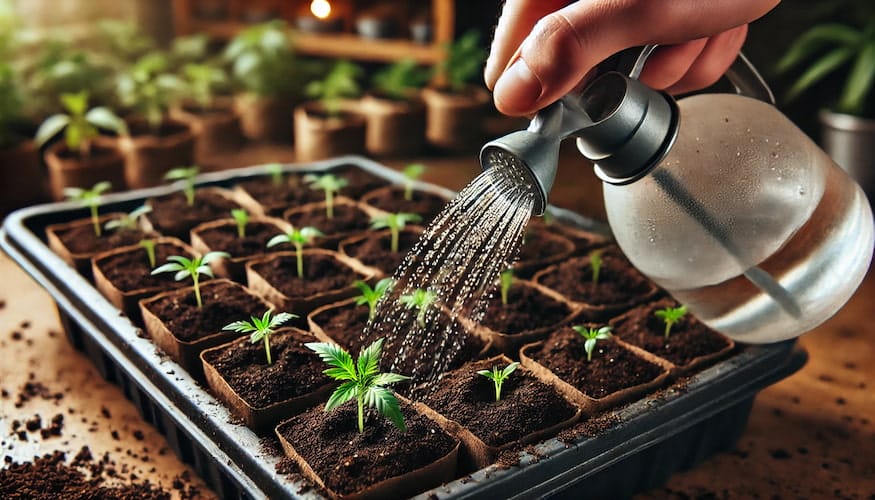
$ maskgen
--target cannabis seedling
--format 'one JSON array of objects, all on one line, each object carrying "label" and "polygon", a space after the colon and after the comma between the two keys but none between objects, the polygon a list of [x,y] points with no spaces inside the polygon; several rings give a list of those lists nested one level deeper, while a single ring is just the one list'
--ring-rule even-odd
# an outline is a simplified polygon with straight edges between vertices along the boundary
[{"label": "cannabis seedling", "polygon": [[373,75],[372,83],[375,89],[390,99],[399,100],[410,99],[415,93],[416,89],[422,88],[428,81],[430,76],[428,70],[419,66],[415,59],[405,58],[387,66]]},{"label": "cannabis seedling", "polygon": [[665,339],[669,339],[672,326],[678,322],[688,311],[687,307],[684,305],[677,307],[667,307],[654,311],[654,315],[663,320],[665,327],[664,333]]},{"label": "cannabis seedling", "polygon": [[584,348],[587,354],[587,361],[591,361],[593,352],[599,340],[606,340],[612,337],[610,326],[605,326],[598,328],[590,328],[582,326],[572,326],[572,329],[578,333],[585,339]]},{"label": "cannabis seedling", "polygon": [[325,195],[326,213],[328,218],[333,218],[334,212],[334,197],[342,188],[346,187],[348,183],[346,179],[338,177],[332,174],[326,174],[319,176],[312,174],[308,174],[303,179],[310,184],[311,189],[323,191]]},{"label": "cannabis seedling", "polygon": [[399,301],[408,309],[416,309],[417,313],[416,320],[421,326],[425,327],[425,316],[428,310],[437,300],[437,294],[431,290],[421,289],[416,289],[412,294],[403,294],[399,297]]},{"label": "cannabis seedling", "polygon": [[602,254],[602,250],[594,250],[589,253],[589,257],[590,265],[592,272],[592,283],[596,285],[598,284],[600,272],[603,264]]},{"label": "cannabis seedling", "polygon": [[419,163],[415,163],[409,165],[402,170],[403,175],[405,176],[404,191],[404,200],[411,201],[413,197],[414,184],[413,183],[422,176],[426,169],[424,165]]},{"label": "cannabis seedling", "polygon": [[210,252],[202,256],[191,259],[181,256],[174,255],[167,258],[169,262],[153,270],[150,274],[154,275],[166,272],[175,272],[174,280],[181,281],[190,277],[193,283],[197,307],[201,309],[203,305],[200,292],[199,284],[201,275],[206,275],[210,277],[214,277],[213,271],[208,264],[218,259],[231,257],[227,252]]},{"label": "cannabis seedling", "polygon": [[385,228],[389,229],[391,236],[390,250],[393,252],[398,252],[399,244],[399,239],[400,233],[404,228],[408,222],[418,222],[422,220],[419,215],[411,213],[391,213],[380,216],[376,216],[371,219],[371,228],[377,230]]},{"label": "cannabis seedling", "polygon": [[250,333],[250,342],[253,344],[263,340],[266,355],[266,359],[268,366],[272,364],[270,345],[269,339],[279,326],[298,316],[284,312],[272,316],[272,308],[264,313],[262,317],[252,316],[250,321],[242,320],[233,322],[223,327],[224,331],[233,331],[239,333]]},{"label": "cannabis seedling", "polygon": [[106,107],[96,107],[88,110],[88,91],[83,91],[76,93],[63,93],[60,97],[61,102],[67,114],[61,113],[50,116],[40,125],[34,140],[41,146],[63,130],[65,142],[70,151],[78,153],[81,158],[89,155],[91,142],[99,135],[99,128],[107,129],[115,132],[120,135],[128,135],[127,124]]},{"label": "cannabis seedling", "polygon": [[282,165],[278,163],[273,163],[265,166],[265,170],[268,175],[270,175],[273,186],[278,187],[282,185],[284,173]]},{"label": "cannabis seedling", "polygon": [[296,248],[296,259],[298,278],[304,278],[303,267],[303,246],[312,243],[315,237],[323,236],[323,233],[313,227],[306,227],[299,229],[293,227],[290,231],[284,234],[280,234],[275,236],[268,241],[266,247],[271,248],[283,243],[290,243]]},{"label": "cannabis seedling", "polygon": [[500,273],[500,288],[501,300],[503,305],[507,305],[508,301],[509,291],[513,283],[514,277],[513,272],[513,268],[508,268]]},{"label": "cannabis seedling", "polygon": [[231,212],[232,218],[234,219],[237,226],[238,237],[244,238],[246,233],[246,227],[248,223],[250,218],[248,212],[244,209],[232,209]]},{"label": "cannabis seedling", "polygon": [[155,251],[156,243],[154,240],[148,239],[144,239],[139,242],[139,244],[146,252],[150,268],[154,268],[156,265],[156,249]]},{"label": "cannabis seedling", "polygon": [[374,319],[376,311],[376,305],[394,283],[393,278],[383,278],[372,288],[364,281],[358,280],[353,284],[361,291],[360,295],[356,297],[356,305],[362,305],[367,304],[369,309],[369,321]]},{"label": "cannabis seedling", "polygon": [[169,181],[178,180],[185,180],[183,191],[188,205],[193,207],[195,199],[195,179],[199,172],[199,167],[195,166],[191,166],[187,167],[178,167],[170,170],[164,175],[164,179]]},{"label": "cannabis seedling", "polygon": [[107,221],[104,225],[104,229],[109,231],[120,230],[132,230],[137,229],[139,218],[144,215],[151,212],[151,207],[147,205],[143,205],[128,213],[124,214],[117,218]]},{"label": "cannabis seedling", "polygon": [[309,82],[305,89],[307,96],[317,99],[321,102],[327,114],[333,117],[340,115],[342,110],[341,100],[346,97],[356,97],[360,95],[361,89],[357,80],[363,74],[363,69],[354,63],[344,60],[338,60],[323,79]]},{"label": "cannabis seedling", "polygon": [[76,201],[89,208],[91,219],[95,234],[99,238],[102,234],[98,212],[102,193],[111,189],[111,182],[103,181],[94,185],[90,190],[88,189],[73,187],[64,188],[63,192],[66,198],[71,201]]},{"label": "cannabis seedling", "polygon": [[505,379],[519,367],[520,363],[518,362],[513,362],[501,370],[498,366],[493,366],[491,370],[479,370],[477,373],[493,381],[495,388],[495,400],[500,401],[502,385]]},{"label": "cannabis seedling", "polygon": [[486,51],[479,45],[479,34],[473,30],[467,32],[456,40],[445,45],[446,55],[436,69],[438,73],[447,83],[452,91],[457,93],[462,91],[467,84],[475,80],[481,73],[481,68],[486,58]]},{"label": "cannabis seedling", "polygon": [[409,379],[409,377],[393,373],[380,373],[379,366],[383,341],[382,337],[360,351],[359,358],[355,362],[349,353],[337,345],[328,343],[308,343],[304,345],[318,354],[323,361],[332,367],[322,372],[335,380],[344,381],[332,394],[325,406],[326,413],[354,398],[357,402],[359,432],[364,432],[364,406],[373,407],[403,432],[407,430],[399,402],[393,393],[384,386]]}]

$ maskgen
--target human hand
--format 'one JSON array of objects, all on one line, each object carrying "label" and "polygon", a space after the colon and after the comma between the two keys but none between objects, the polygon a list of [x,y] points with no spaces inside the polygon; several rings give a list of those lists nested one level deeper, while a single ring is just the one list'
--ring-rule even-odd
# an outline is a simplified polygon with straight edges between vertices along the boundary
[{"label": "human hand", "polygon": [[649,58],[640,77],[641,81],[654,88],[679,93],[703,88],[715,82],[733,62],[746,37],[748,23],[762,16],[778,4],[780,0],[716,0],[705,2],[698,0],[578,0],[570,3],[566,0],[507,0],[499,20],[485,72],[486,85],[493,91],[496,108],[507,115],[529,115],[557,100],[578,86],[598,63],[623,49],[648,44],[660,45]]}]

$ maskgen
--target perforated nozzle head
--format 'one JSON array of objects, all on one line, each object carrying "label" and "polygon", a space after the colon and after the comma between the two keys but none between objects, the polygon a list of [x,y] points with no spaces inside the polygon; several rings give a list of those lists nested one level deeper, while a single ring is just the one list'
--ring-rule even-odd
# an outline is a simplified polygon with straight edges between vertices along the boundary
[{"label": "perforated nozzle head", "polygon": [[544,136],[528,131],[517,131],[487,144],[481,149],[480,162],[483,169],[499,167],[504,168],[510,167],[528,174],[531,178],[534,192],[533,215],[542,215],[546,209],[547,203],[547,196],[551,189],[554,181],[558,163],[559,142],[550,140]]}]

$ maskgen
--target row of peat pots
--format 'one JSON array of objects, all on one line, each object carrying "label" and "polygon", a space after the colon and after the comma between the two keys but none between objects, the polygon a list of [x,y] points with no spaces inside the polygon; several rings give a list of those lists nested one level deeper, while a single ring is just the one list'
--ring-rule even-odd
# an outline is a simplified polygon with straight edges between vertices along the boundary
[{"label": "row of peat pots", "polygon": [[[326,216],[326,201],[304,185],[303,175],[289,172],[278,185],[271,175],[247,177],[229,188],[199,187],[190,206],[182,192],[146,199],[152,210],[141,216],[138,224],[110,224],[119,228],[96,237],[92,218],[77,219],[47,227],[49,246],[95,284],[103,295],[146,332],[153,342],[230,408],[233,414],[259,435],[276,436],[304,473],[328,495],[405,496],[420,492],[493,463],[500,452],[555,436],[561,430],[652,393],[734,351],[733,343],[687,315],[675,319],[668,334],[665,321],[656,312],[678,305],[630,266],[618,249],[602,236],[556,221],[531,223],[521,255],[502,294],[496,290],[481,320],[445,317],[465,344],[446,364],[448,371],[432,386],[408,401],[410,382],[394,384],[408,431],[402,432],[388,419],[367,411],[362,432],[358,432],[355,398],[326,414],[323,406],[338,384],[322,373],[326,366],[305,344],[316,342],[335,343],[354,354],[376,339],[362,339],[371,308],[358,295],[364,282],[377,289],[378,280],[390,276],[423,229],[416,226],[405,227],[393,252],[390,232],[369,230],[369,221],[385,213],[418,212],[425,224],[447,201],[430,191],[416,189],[406,201],[405,187],[350,165],[331,172],[347,181],[334,201],[332,219]],[[197,289],[202,305],[198,306],[194,288],[174,279],[174,273],[150,274],[171,255],[192,257],[218,251],[231,255],[211,263],[216,278],[201,283]],[[263,343],[224,328],[235,321],[261,316],[270,309],[297,315],[269,337],[271,363]],[[297,273],[298,251],[287,242],[267,248],[268,241],[292,228],[317,227],[324,235],[300,253],[303,275]],[[495,382],[477,372],[506,367],[517,361],[521,363],[503,382],[497,402]],[[241,237],[238,220],[228,217],[229,210],[242,207],[252,214]],[[383,345],[383,368],[387,370],[401,346]],[[139,242],[146,237],[154,240],[154,262]],[[101,214],[99,223],[125,219],[125,214]]]}]

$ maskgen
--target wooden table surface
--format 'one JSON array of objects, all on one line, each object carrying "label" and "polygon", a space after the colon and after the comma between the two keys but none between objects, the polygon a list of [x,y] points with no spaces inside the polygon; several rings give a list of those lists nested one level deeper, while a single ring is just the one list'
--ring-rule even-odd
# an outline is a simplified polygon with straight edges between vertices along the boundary
[{"label": "wooden table surface", "polygon": [[[808,364],[797,373],[758,394],[745,432],[734,451],[714,456],[692,470],[675,475],[664,487],[641,494],[640,498],[844,498],[875,499],[875,326],[870,319],[875,301],[875,273],[870,272],[860,289],[840,313],[799,340],[810,356]],[[59,449],[74,453],[87,443],[95,456],[107,453],[120,464],[127,464],[141,478],[148,478],[169,488],[176,479],[192,472],[175,458],[158,432],[142,421],[117,388],[102,381],[87,359],[67,345],[49,297],[5,255],[0,256],[0,305],[0,386],[5,391],[0,399],[0,436],[3,440],[2,454],[19,460]],[[570,146],[563,148],[559,172],[550,201],[596,218],[604,218],[600,186],[591,171]],[[424,179],[458,189],[474,178],[479,168],[474,154],[462,156],[421,159],[430,167]],[[67,414],[62,437],[19,441],[12,430],[12,421],[30,419],[37,412],[45,419],[57,413]],[[223,158],[222,163],[238,165],[291,160],[288,150],[273,148],[250,148],[243,156]],[[17,406],[14,399],[29,379],[40,381],[51,392],[62,392],[62,399],[36,397]],[[201,489],[203,497],[211,496],[196,477],[190,484]],[[389,166],[402,167],[408,161],[388,161]]]}]

